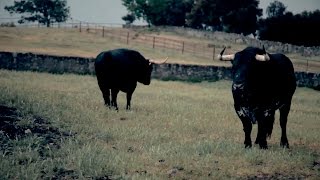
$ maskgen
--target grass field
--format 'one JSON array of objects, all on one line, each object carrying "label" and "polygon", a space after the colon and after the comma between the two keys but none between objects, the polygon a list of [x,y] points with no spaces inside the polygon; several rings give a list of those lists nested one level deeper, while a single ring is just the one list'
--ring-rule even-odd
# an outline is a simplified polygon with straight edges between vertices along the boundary
[{"label": "grass field", "polygon": [[[21,52],[29,52],[54,55],[66,56],[95,57],[99,52],[112,49],[125,47],[137,50],[142,53],[145,57],[153,59],[162,59],[166,57],[170,57],[168,63],[192,64],[225,66],[230,66],[230,62],[223,62],[216,59],[199,57],[189,53],[182,54],[180,51],[170,50],[166,50],[158,48],[153,49],[151,46],[141,43],[132,43],[126,44],[125,42],[117,40],[117,38],[101,37],[101,32],[97,33],[88,33],[84,31],[80,33],[78,29],[37,28],[32,28],[18,27],[16,28],[0,27],[0,51]],[[232,48],[227,50],[226,53],[233,53],[247,47],[243,44],[237,44],[230,42],[219,40],[208,40],[208,39],[183,36],[168,32],[156,32],[145,30],[143,31],[134,31],[130,34],[143,35],[148,35],[167,38],[189,42],[203,43],[204,45],[213,44],[220,46],[216,50],[216,54],[219,53],[224,45]],[[320,60],[319,56],[308,57],[304,57],[298,54],[286,54],[294,63],[295,69],[299,71],[320,72]],[[123,29],[112,29],[115,34]],[[309,67],[307,69],[307,63]]]},{"label": "grass field", "polygon": [[[0,169],[0,179],[105,179],[109,178],[116,179],[277,179],[320,179],[320,108],[320,100],[319,91],[305,88],[298,88],[293,98],[292,109],[289,115],[288,128],[288,137],[291,149],[280,149],[280,134],[279,119],[275,121],[274,133],[269,141],[269,150],[260,150],[257,145],[250,149],[244,149],[242,126],[233,109],[233,103],[230,87],[232,82],[226,81],[193,83],[153,80],[150,86],[144,86],[139,84],[133,96],[131,111],[125,111],[125,95],[120,92],[118,98],[119,112],[104,107],[102,96],[94,76],[83,76],[67,74],[63,75],[55,75],[43,73],[23,72],[0,70],[0,105],[17,108],[20,115],[14,124],[16,128],[20,128],[23,135],[15,138],[9,138],[0,133],[1,140]],[[42,134],[35,133],[36,129],[32,123],[48,121],[37,126],[48,130]],[[256,134],[256,126],[253,127],[252,139]],[[50,136],[45,134],[51,132]]]}]

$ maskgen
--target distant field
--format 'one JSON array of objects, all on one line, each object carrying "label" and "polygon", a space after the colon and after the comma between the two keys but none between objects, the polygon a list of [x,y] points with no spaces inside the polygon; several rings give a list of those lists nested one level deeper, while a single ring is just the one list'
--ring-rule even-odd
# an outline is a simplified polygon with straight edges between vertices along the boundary
[{"label": "distant field", "polygon": [[[306,88],[298,88],[294,96],[288,122],[288,136],[291,149],[283,149],[279,147],[280,135],[279,119],[275,121],[274,133],[269,141],[269,150],[260,150],[256,145],[251,149],[244,149],[242,126],[233,109],[233,102],[230,88],[231,82],[227,81],[192,83],[153,80],[150,86],[144,86],[139,84],[133,97],[131,111],[125,111],[125,95],[120,92],[118,98],[119,112],[104,107],[102,96],[94,76],[83,76],[67,74],[63,75],[55,75],[44,73],[20,72],[0,70],[0,105],[16,108],[21,115],[17,121],[13,121],[14,127],[20,131],[22,137],[9,139],[0,133],[0,177],[6,179],[105,179],[109,178],[118,179],[279,179],[320,179],[320,108],[320,92]],[[252,137],[255,138],[257,126],[254,126]],[[46,130],[39,134],[41,128]]]},{"label": "distant field", "polygon": [[[146,58],[159,59],[169,56],[169,63],[192,64],[209,65],[226,66],[230,66],[230,62],[223,62],[206,57],[201,57],[188,53],[182,54],[180,51],[157,48],[153,49],[151,44],[143,43],[134,43],[133,39],[146,35],[188,42],[201,43],[205,46],[209,44],[217,45],[216,51],[216,55],[221,51],[221,47],[225,45],[232,48],[225,53],[233,53],[246,47],[245,45],[237,44],[231,42],[217,41],[200,38],[191,37],[178,35],[174,33],[167,32],[139,31],[131,31],[131,39],[129,44],[123,41],[119,41],[116,37],[102,37],[102,32],[93,30],[88,33],[84,28],[81,33],[78,29],[38,28],[30,28],[22,27],[16,28],[0,27],[0,51],[30,52],[55,55],[90,57],[95,57],[99,52],[116,48],[122,48],[122,47],[134,49],[140,51]],[[304,57],[298,54],[287,54],[294,63],[296,71],[301,71],[320,72],[320,57]],[[119,34],[118,32],[124,30],[120,28],[111,28],[110,33]]]},{"label": "distant field", "polygon": [[[102,38],[100,33],[99,35],[92,33],[82,32],[80,33],[78,29],[60,29],[52,28],[54,29],[40,28],[2,28],[0,30],[0,51],[32,52],[37,53],[56,55],[91,57],[96,57],[99,52],[117,48],[131,48],[140,51],[146,58],[161,59],[169,56],[169,63],[199,64],[203,64],[210,65],[214,64],[221,65],[230,65],[230,63],[214,61],[212,59],[195,57],[189,54],[182,54],[179,52],[170,50],[166,51],[162,49],[153,49],[152,46],[146,46],[143,44],[127,44],[116,39],[106,37]],[[191,39],[183,38],[189,41]],[[175,37],[180,39],[183,37]],[[168,34],[163,36],[168,37]],[[116,33],[117,29],[113,32]],[[199,42],[199,39],[195,40]]]}]

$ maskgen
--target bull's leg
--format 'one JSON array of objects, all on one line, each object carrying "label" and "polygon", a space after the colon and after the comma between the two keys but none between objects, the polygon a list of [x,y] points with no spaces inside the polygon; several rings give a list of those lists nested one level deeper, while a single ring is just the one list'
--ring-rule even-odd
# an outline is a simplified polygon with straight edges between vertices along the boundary
[{"label": "bull's leg", "polygon": [[245,134],[245,138],[244,145],[245,143],[245,148],[250,148],[252,147],[251,134],[252,129],[252,125],[251,121],[247,118],[240,118],[242,122],[243,126],[243,129]]},{"label": "bull's leg", "polygon": [[104,100],[106,106],[110,107],[110,90],[107,86],[106,82],[105,82],[103,74],[98,74],[97,72],[97,78],[98,84],[103,96]]},{"label": "bull's leg", "polygon": [[111,89],[111,95],[112,97],[111,102],[111,106],[115,107],[116,110],[118,110],[117,101],[117,96],[119,92],[119,90],[117,89]]},{"label": "bull's leg", "polygon": [[286,104],[279,109],[280,111],[280,124],[282,131],[281,139],[280,144],[281,146],[285,148],[289,148],[289,145],[286,132],[287,119],[290,109],[291,104],[289,103],[287,104]]},{"label": "bull's leg", "polygon": [[131,103],[132,95],[135,90],[137,84],[135,83],[137,82],[132,82],[132,83],[130,87],[127,91],[127,96],[126,94],[127,100],[127,104],[126,109],[129,110],[131,109]]},{"label": "bull's leg", "polygon": [[241,107],[235,105],[235,107],[234,105],[237,114],[241,121],[243,125],[243,130],[245,134],[245,141],[244,139],[245,148],[250,148],[252,147],[251,134],[252,128],[252,124],[250,120],[245,114],[243,109],[241,109]]},{"label": "bull's leg", "polygon": [[110,107],[110,89],[105,89],[102,91],[104,100],[106,106]]},{"label": "bull's leg", "polygon": [[267,124],[266,121],[268,120],[263,118],[258,120],[258,143],[261,149],[266,149],[268,148],[267,143],[267,139],[266,141],[267,135],[267,127],[266,129]]},{"label": "bull's leg", "polygon": [[[272,133],[274,121],[275,119],[275,111],[270,111],[269,113],[271,114],[265,114],[266,118],[265,116],[266,122],[265,120],[266,130],[266,136],[270,138]],[[255,142],[255,144],[259,144],[261,137],[262,136],[261,131],[260,132],[258,127],[258,129],[257,136]]]},{"label": "bull's leg", "polygon": [[132,94],[132,92],[128,92],[126,96],[127,98],[127,104],[126,109],[129,110],[131,109],[131,100],[133,92]]}]

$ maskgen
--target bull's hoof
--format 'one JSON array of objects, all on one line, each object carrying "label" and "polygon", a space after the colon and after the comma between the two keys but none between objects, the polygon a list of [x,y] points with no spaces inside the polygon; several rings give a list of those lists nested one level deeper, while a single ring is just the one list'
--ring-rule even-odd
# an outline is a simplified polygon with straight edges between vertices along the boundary
[{"label": "bull's hoof", "polygon": [[244,141],[245,147],[246,148],[251,148],[252,146],[252,142],[250,141]]},{"label": "bull's hoof", "polygon": [[268,149],[268,146],[266,145],[259,145],[260,147],[260,149]]},{"label": "bull's hoof", "polygon": [[289,143],[287,141],[286,143],[280,142],[280,146],[283,148],[288,148],[289,150]]},{"label": "bull's hoof", "polygon": [[259,138],[257,137],[255,141],[255,144],[259,144],[260,142]]},{"label": "bull's hoof", "polygon": [[286,138],[281,138],[280,145],[280,146],[284,148],[288,148],[289,150],[289,146],[288,139]]},{"label": "bull's hoof", "polygon": [[252,146],[252,144],[245,144],[245,148],[251,148]]},{"label": "bull's hoof", "polygon": [[267,143],[259,143],[260,149],[268,149],[268,147]]}]

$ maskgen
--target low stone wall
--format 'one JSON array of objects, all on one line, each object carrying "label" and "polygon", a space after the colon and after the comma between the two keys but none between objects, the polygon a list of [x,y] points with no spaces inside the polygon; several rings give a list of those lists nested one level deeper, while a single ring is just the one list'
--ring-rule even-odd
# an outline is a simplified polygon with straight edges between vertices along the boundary
[{"label": "low stone wall", "polygon": [[0,68],[12,70],[32,71],[45,72],[62,74],[63,73],[89,74],[94,74],[94,63],[93,65],[94,60],[89,58],[74,57],[70,57],[54,56],[38,54],[26,53],[18,53],[4,52],[0,52]]},{"label": "low stone wall", "polygon": [[320,54],[320,46],[310,47],[299,46],[285,43],[270,41],[265,40],[261,40],[239,34],[232,33],[228,33],[217,31],[207,31],[194,29],[190,28],[186,28],[170,26],[167,26],[163,27],[153,27],[161,30],[158,31],[165,31],[174,32],[178,34],[187,35],[193,37],[222,41],[232,42],[236,44],[244,44],[248,46],[251,46],[260,47],[264,46],[268,52],[276,53],[295,53],[300,54],[303,56],[319,56]]},{"label": "low stone wall", "polygon": [[[37,54],[25,53],[0,52],[0,69],[5,69],[23,71],[31,71],[55,73],[60,74],[64,73],[87,74],[95,75],[94,66],[94,59],[92,58],[70,57],[56,56]],[[151,77],[164,80],[178,80],[195,82],[208,81],[215,81],[223,79],[227,80],[231,80],[231,69],[227,67],[207,66],[197,65],[169,64],[155,65],[155,66]],[[303,87],[307,87],[320,90],[320,73],[295,72],[298,86]]]}]

